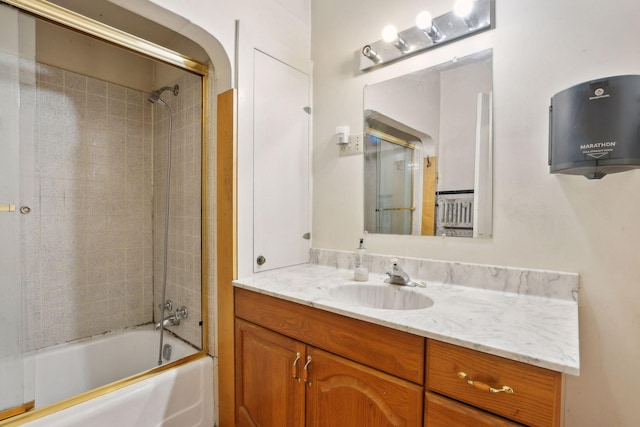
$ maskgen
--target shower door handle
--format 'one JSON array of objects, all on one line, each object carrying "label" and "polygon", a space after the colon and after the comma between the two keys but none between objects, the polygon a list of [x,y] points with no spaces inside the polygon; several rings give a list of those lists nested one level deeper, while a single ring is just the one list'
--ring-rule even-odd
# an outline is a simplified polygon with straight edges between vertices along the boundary
[{"label": "shower door handle", "polygon": [[15,212],[16,206],[11,204],[0,204],[0,212]]}]

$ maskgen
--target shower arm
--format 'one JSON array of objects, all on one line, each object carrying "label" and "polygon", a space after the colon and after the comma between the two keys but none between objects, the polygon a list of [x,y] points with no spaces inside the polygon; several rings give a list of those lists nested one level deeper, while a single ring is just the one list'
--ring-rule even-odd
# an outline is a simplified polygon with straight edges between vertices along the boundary
[{"label": "shower arm", "polygon": [[150,96],[148,97],[148,101],[152,103],[161,102],[163,102],[160,97],[161,96],[163,92],[168,91],[172,92],[175,97],[179,94],[179,85],[175,84],[177,85],[171,86],[166,86],[156,90],[152,91]]}]

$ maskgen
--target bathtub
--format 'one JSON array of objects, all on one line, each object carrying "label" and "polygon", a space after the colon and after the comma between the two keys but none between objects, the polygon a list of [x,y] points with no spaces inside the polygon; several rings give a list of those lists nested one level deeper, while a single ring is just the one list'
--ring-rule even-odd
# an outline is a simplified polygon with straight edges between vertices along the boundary
[{"label": "bathtub", "polygon": [[[35,427],[116,426],[120,427],[169,426],[187,426],[210,427],[214,426],[213,393],[213,360],[166,332],[163,342],[172,346],[171,361],[164,361],[163,370],[156,375],[149,375],[148,370],[157,367],[159,334],[150,327],[145,327],[109,334],[51,348],[30,355],[26,371],[35,373],[31,380],[27,379],[26,384],[35,387],[26,394],[34,396],[36,411],[15,420],[25,422],[24,426]],[[56,412],[58,402],[66,399],[68,403],[82,402]],[[94,398],[87,400],[72,397],[95,389],[99,390],[84,395]],[[123,388],[110,383],[125,379]],[[188,363],[173,362],[187,356]]]}]

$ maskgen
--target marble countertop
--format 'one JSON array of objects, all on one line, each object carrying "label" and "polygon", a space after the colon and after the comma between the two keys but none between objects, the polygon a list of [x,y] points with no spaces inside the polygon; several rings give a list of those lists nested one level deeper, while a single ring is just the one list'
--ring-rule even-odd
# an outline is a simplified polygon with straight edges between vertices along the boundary
[{"label": "marble countertop", "polygon": [[336,288],[343,285],[370,284],[384,286],[396,286],[383,283],[387,275],[370,272],[368,282],[353,282],[353,271],[318,264],[305,264],[261,273],[234,281],[234,286],[399,330],[564,373],[579,375],[578,303],[572,300],[505,292],[427,281],[419,282],[423,287],[395,287],[402,291],[415,292],[426,295],[433,300],[433,305],[427,308],[411,310],[393,310],[363,307],[334,297]]}]

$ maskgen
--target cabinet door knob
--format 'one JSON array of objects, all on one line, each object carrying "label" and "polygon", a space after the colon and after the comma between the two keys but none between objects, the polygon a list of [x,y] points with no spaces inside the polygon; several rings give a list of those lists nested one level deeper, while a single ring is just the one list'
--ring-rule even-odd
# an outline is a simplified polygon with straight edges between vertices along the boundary
[{"label": "cabinet door knob", "polygon": [[298,372],[297,365],[301,357],[301,353],[297,351],[296,356],[296,357],[292,365],[291,371],[292,375],[293,378],[300,382],[300,377],[298,374]]},{"label": "cabinet door knob", "polygon": [[263,256],[261,255],[257,257],[256,261],[258,265],[262,265],[266,263],[266,258]]},{"label": "cabinet door knob", "polygon": [[308,377],[310,365],[312,361],[312,357],[311,356],[307,356],[306,362],[303,368],[303,381],[309,385],[310,386],[311,386],[311,382]]},{"label": "cabinet door knob", "polygon": [[476,389],[487,392],[494,393],[498,393],[502,392],[510,394],[514,394],[514,390],[510,387],[505,385],[498,389],[492,387],[487,384],[477,381],[472,380],[466,373],[461,371],[457,373],[458,377],[466,381],[470,385]]}]

